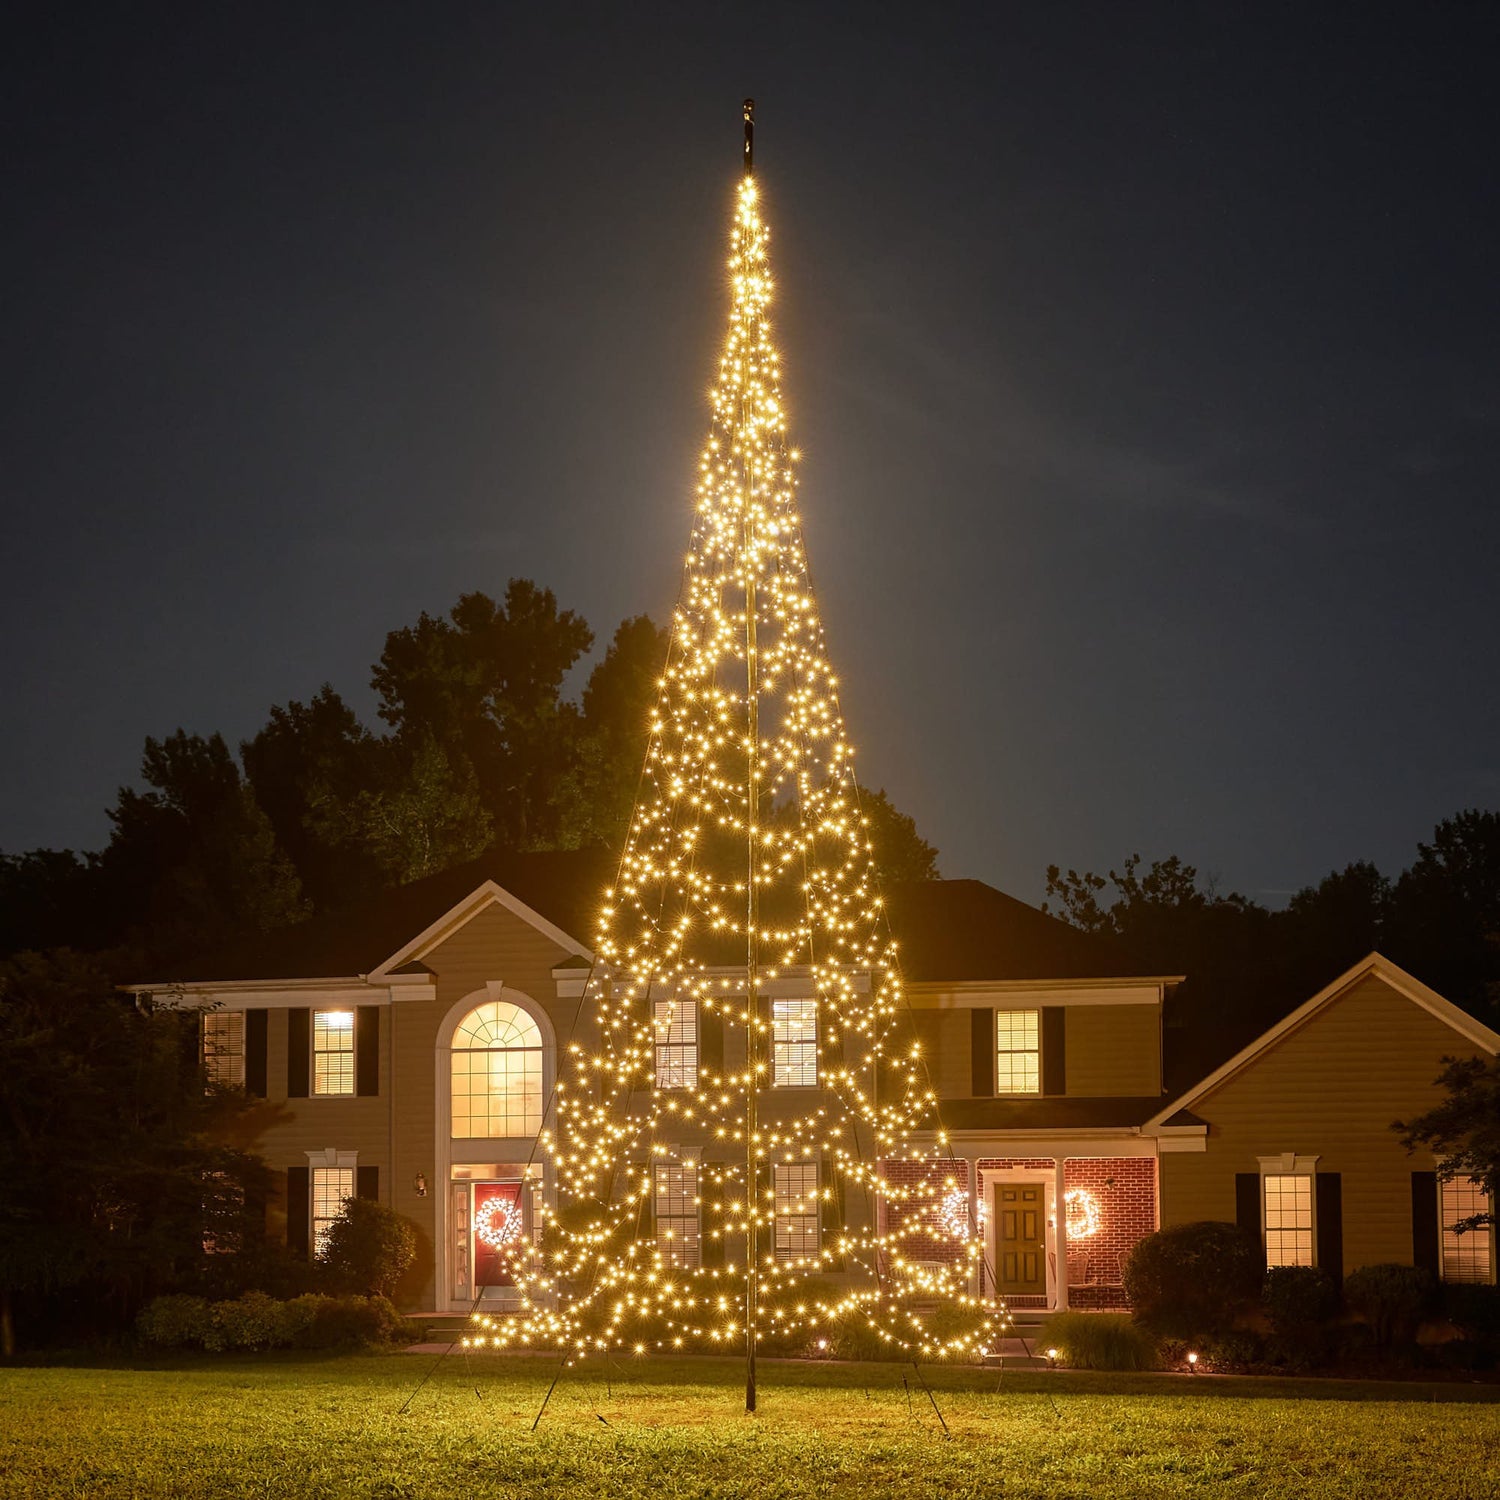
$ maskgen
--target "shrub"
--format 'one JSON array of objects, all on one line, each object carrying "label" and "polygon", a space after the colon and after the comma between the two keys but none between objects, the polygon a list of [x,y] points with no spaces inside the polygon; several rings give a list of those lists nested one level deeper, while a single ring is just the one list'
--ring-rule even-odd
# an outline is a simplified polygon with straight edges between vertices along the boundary
[{"label": "shrub", "polygon": [[1175,1226],[1156,1232],[1139,1241],[1126,1260],[1123,1276],[1125,1290],[1138,1321],[1156,1334],[1197,1340],[1227,1329],[1241,1311],[1255,1301],[1260,1291],[1264,1264],[1263,1251],[1257,1239],[1233,1223],[1202,1221]]},{"label": "shrub", "polygon": [[1072,1368],[1117,1371],[1157,1369],[1158,1360],[1154,1338],[1130,1317],[1122,1314],[1064,1312],[1056,1315],[1047,1322],[1043,1331],[1043,1347],[1056,1347],[1065,1363]]},{"label": "shrub", "polygon": [[1450,1284],[1443,1289],[1444,1314],[1473,1345],[1492,1354],[1500,1355],[1500,1287],[1474,1284]]},{"label": "shrub", "polygon": [[1220,1373],[1245,1370],[1261,1363],[1265,1356],[1265,1343],[1261,1336],[1252,1330],[1234,1329],[1206,1338],[1198,1352],[1200,1356],[1197,1368],[1201,1371]]},{"label": "shrub", "polygon": [[1272,1354],[1275,1363],[1294,1369],[1305,1369],[1327,1361],[1332,1345],[1329,1326],[1340,1310],[1339,1286],[1325,1269],[1308,1266],[1272,1267],[1266,1274],[1261,1303],[1275,1338]]},{"label": "shrub", "polygon": [[1434,1301],[1435,1284],[1430,1273],[1424,1269],[1404,1264],[1389,1263],[1359,1267],[1344,1280],[1344,1295],[1347,1307],[1366,1318],[1377,1346],[1387,1350],[1396,1342],[1405,1343],[1414,1339],[1417,1326]]},{"label": "shrub", "polygon": [[136,1320],[136,1332],[145,1343],[166,1348],[202,1347],[212,1335],[214,1326],[212,1309],[206,1299],[192,1295],[175,1294],[157,1297],[143,1308]]},{"label": "shrub", "polygon": [[283,1312],[284,1304],[259,1291],[249,1291],[235,1299],[216,1303],[212,1309],[212,1329],[204,1345],[212,1351],[262,1349],[290,1343]]},{"label": "shrub", "polygon": [[354,1197],[346,1200],[340,1214],[329,1224],[320,1259],[344,1290],[388,1298],[415,1259],[417,1247],[416,1228],[411,1220],[372,1199]]},{"label": "shrub", "polygon": [[[338,1349],[375,1347],[395,1341],[409,1331],[406,1322],[387,1298],[354,1296],[337,1298],[313,1296],[296,1299],[298,1303],[314,1303],[312,1314],[298,1340],[302,1347],[317,1349]],[[300,1308],[296,1315],[300,1323],[306,1315]]]}]

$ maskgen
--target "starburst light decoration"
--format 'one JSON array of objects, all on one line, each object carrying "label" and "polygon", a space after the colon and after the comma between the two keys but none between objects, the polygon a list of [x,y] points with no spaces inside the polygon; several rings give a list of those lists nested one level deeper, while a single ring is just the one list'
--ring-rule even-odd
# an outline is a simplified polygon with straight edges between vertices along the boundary
[{"label": "starburst light decoration", "polygon": [[931,1200],[927,1187],[904,1187],[891,1162],[944,1163],[949,1149],[902,990],[831,664],[808,572],[770,312],[773,287],[758,181],[747,171],[736,196],[731,237],[729,334],[711,394],[711,427],[698,472],[696,512],[641,784],[616,882],[605,894],[578,1033],[561,1057],[545,1145],[557,1191],[542,1232],[510,1255],[523,1316],[481,1319],[478,1343],[557,1342],[574,1358],[615,1349],[747,1349],[752,1406],[755,1349],[837,1340],[841,1330],[910,1358],[973,1356],[1008,1322],[1003,1308],[974,1294],[983,1244],[971,1237],[932,1260],[931,1216],[891,1206]]}]

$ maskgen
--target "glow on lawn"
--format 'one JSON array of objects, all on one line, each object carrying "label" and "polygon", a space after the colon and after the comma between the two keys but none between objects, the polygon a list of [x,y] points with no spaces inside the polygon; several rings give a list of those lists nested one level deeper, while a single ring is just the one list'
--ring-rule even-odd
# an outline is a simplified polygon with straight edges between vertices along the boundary
[{"label": "glow on lawn", "polygon": [[[654,1348],[725,1348],[744,1338],[747,1226],[757,1226],[758,1329],[767,1336],[850,1323],[866,1327],[896,1355],[973,1356],[1010,1320],[1002,1304],[972,1294],[983,1244],[968,1235],[952,1264],[931,1262],[907,1242],[931,1237],[929,1213],[883,1214],[881,1201],[931,1206],[930,1190],[886,1181],[883,1160],[946,1160],[947,1135],[933,1128],[936,1100],[907,1012],[831,664],[805,558],[779,361],[768,315],[773,283],[755,185],[747,174],[739,189],[731,233],[729,333],[711,393],[711,429],[699,465],[695,518],[639,791],[616,884],[605,892],[582,1014],[593,1042],[573,1042],[560,1060],[552,1126],[542,1137],[558,1184],[558,1210],[543,1209],[540,1244],[520,1238],[509,1246],[508,1268],[523,1299],[519,1317],[479,1317],[479,1345],[558,1342],[573,1358],[648,1341]],[[816,1087],[802,1090],[800,1109],[767,1117],[746,1140],[747,1095],[769,1089],[773,1034],[764,994],[747,1001],[744,956],[753,942],[760,985],[818,1003]],[[707,1265],[681,1265],[652,1229],[654,1163],[678,1161],[674,1141],[702,1143],[693,1183]],[[654,1002],[696,1002],[700,1065],[689,1087],[658,1084],[655,1048],[666,1040]],[[818,1168],[807,1202],[777,1209],[773,1166],[809,1162]],[[708,1058],[701,1043],[705,1028],[756,1041],[755,1068]],[[820,1234],[793,1251],[785,1214],[817,1212]],[[934,1299],[965,1309],[964,1327],[925,1316]],[[839,1206],[858,1197],[872,1206],[868,1223],[849,1224]]]}]

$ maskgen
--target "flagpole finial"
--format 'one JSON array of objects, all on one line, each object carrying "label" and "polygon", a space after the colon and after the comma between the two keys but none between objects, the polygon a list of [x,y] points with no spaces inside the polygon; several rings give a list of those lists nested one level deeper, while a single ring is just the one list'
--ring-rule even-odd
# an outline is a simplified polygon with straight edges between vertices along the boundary
[{"label": "flagpole finial", "polygon": [[754,104],[754,99],[747,98],[743,102],[744,136],[744,167],[747,174],[753,171]]}]

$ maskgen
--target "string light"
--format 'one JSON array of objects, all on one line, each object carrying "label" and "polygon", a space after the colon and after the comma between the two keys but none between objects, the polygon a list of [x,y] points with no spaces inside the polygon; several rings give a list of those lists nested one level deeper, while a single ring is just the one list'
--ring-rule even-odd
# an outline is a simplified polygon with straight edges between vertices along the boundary
[{"label": "string light", "polygon": [[1093,1237],[1101,1227],[1101,1213],[1096,1197],[1086,1189],[1069,1189],[1064,1195],[1066,1235],[1069,1242]]},{"label": "string light", "polygon": [[[802,1334],[821,1351],[839,1326],[861,1329],[896,1356],[971,1357],[1010,1324],[1004,1305],[973,1294],[983,1244],[970,1233],[966,1193],[958,1243],[932,1259],[932,1189],[903,1185],[884,1163],[945,1160],[934,1091],[912,1032],[873,861],[873,846],[806,561],[780,373],[768,312],[774,286],[756,188],[748,174],[739,188],[731,236],[729,333],[711,393],[711,429],[700,460],[694,522],[641,784],[616,882],[604,895],[578,1039],[560,1060],[552,1113],[542,1138],[557,1188],[556,1208],[542,1207],[536,1238],[506,1240],[507,1266],[522,1299],[518,1316],[479,1316],[471,1347],[556,1344],[573,1360],[615,1349],[735,1348],[753,1325],[760,1339]],[[936,1303],[961,1311],[934,1318]]]}]

